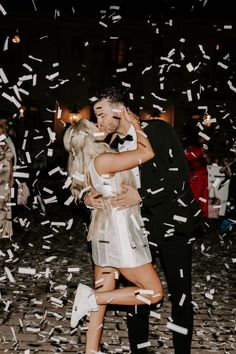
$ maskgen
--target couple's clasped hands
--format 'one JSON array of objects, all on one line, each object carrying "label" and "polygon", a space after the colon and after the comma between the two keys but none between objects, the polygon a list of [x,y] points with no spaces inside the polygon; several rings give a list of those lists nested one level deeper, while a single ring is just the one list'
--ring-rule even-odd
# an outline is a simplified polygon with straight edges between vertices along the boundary
[{"label": "couple's clasped hands", "polygon": [[[117,208],[119,210],[129,208],[140,203],[141,202],[141,198],[136,188],[126,184],[121,184],[122,190],[121,194],[111,198],[111,204],[113,208]],[[100,194],[92,190],[84,197],[84,201],[86,205],[95,209],[102,209],[103,207],[103,203],[102,198]]]}]

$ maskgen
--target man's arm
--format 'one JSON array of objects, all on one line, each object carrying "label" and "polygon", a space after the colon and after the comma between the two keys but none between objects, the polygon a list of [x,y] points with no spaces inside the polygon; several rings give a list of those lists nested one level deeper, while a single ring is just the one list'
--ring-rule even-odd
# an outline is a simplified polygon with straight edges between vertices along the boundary
[{"label": "man's arm", "polygon": [[123,184],[121,185],[122,189],[122,193],[119,195],[111,199],[111,204],[114,208],[118,208],[119,210],[132,207],[133,206],[139,204],[142,200],[142,199],[139,194],[138,190],[134,187],[133,187],[129,185]]},{"label": "man's arm", "polygon": [[93,191],[88,192],[83,198],[85,206],[90,209],[102,209],[103,207],[102,199],[101,194],[93,190]]},{"label": "man's arm", "polygon": [[185,187],[183,182],[188,180],[187,169],[186,171],[187,161],[181,143],[172,128],[168,123],[156,121],[152,121],[145,130],[145,132],[149,137],[155,153],[155,158],[152,160],[147,162],[141,166],[141,188],[137,190],[130,186],[123,186],[125,192],[119,196],[113,198],[112,203],[113,207],[127,208],[139,203],[142,202],[144,206],[151,207],[176,197],[175,190],[179,193]]}]

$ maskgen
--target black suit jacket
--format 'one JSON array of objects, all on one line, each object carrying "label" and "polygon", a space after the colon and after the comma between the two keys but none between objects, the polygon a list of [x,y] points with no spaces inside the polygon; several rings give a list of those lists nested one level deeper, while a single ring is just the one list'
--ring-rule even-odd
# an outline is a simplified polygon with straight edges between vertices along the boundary
[{"label": "black suit jacket", "polygon": [[150,239],[157,238],[155,241],[166,238],[174,233],[178,233],[184,235],[189,235],[197,228],[203,224],[203,219],[202,214],[195,199],[190,187],[188,166],[183,147],[181,142],[176,133],[175,129],[168,123],[159,119],[157,120],[143,121],[142,125],[152,145],[155,155],[153,159],[143,164],[140,169],[141,185],[139,192],[143,200],[143,213],[151,218],[151,226],[152,231]]}]

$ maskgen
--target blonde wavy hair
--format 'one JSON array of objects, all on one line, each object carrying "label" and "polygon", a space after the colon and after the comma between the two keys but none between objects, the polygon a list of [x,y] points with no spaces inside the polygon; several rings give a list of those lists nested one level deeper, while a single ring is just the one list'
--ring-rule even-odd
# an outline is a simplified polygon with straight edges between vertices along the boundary
[{"label": "blonde wavy hair", "polygon": [[[72,179],[70,187],[71,192],[76,201],[80,201],[82,192],[92,186],[91,179],[89,172],[89,165],[91,160],[96,156],[106,152],[117,153],[109,147],[109,145],[98,140],[98,135],[99,131],[95,124],[85,119],[83,119],[76,123],[70,126],[65,132],[63,140],[65,148],[69,153],[68,163],[67,167],[68,175]],[[129,171],[118,172],[117,177],[120,183],[126,183],[133,186],[135,185],[133,174]]]}]

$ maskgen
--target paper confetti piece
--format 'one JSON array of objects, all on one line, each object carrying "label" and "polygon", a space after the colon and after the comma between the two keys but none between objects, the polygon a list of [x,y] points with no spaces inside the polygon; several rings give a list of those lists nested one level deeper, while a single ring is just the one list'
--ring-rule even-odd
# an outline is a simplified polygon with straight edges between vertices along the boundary
[{"label": "paper confetti piece", "polygon": [[148,191],[146,192],[153,194],[154,195],[164,190],[164,188],[160,188],[156,190],[152,191],[150,188],[146,190]]},{"label": "paper confetti piece", "polygon": [[145,68],[141,73],[142,75],[147,71],[151,70],[152,69],[152,65],[150,66]]},{"label": "paper confetti piece", "polygon": [[45,262],[47,262],[47,263],[52,261],[53,260],[57,258],[57,256],[51,256],[47,258],[46,257]]},{"label": "paper confetti piece", "polygon": [[139,289],[138,292],[139,290],[139,294],[148,295],[153,295],[154,293],[154,291],[153,290],[143,289]]},{"label": "paper confetti piece", "polygon": [[80,268],[78,267],[70,267],[66,270],[69,272],[73,272],[71,273],[76,272],[80,272]]},{"label": "paper confetti piece", "polygon": [[183,306],[184,302],[186,298],[186,294],[182,294],[182,296],[179,303],[179,306]]},{"label": "paper confetti piece", "polygon": [[176,332],[179,333],[186,335],[187,335],[188,331],[188,329],[177,325],[173,323],[169,322],[168,321],[166,327],[171,330]]},{"label": "paper confetti piece", "polygon": [[207,141],[211,140],[210,139],[210,137],[208,135],[201,132],[199,132],[198,135],[202,137]]},{"label": "paper confetti piece", "polygon": [[151,305],[151,300],[148,299],[138,294],[137,296],[136,294],[136,298],[140,301],[147,304],[147,305]]},{"label": "paper confetti piece", "polygon": [[16,282],[9,268],[8,267],[4,267],[5,272],[8,278],[11,283],[15,283]]},{"label": "paper confetti piece", "polygon": [[68,205],[67,206],[71,204],[74,200],[74,198],[75,197],[71,196],[64,202],[64,205]]},{"label": "paper confetti piece", "polygon": [[158,318],[156,319],[161,319],[161,314],[153,311],[150,311],[150,316],[153,317]]},{"label": "paper confetti piece", "polygon": [[6,11],[1,4],[0,5],[0,10],[4,16],[8,13]]},{"label": "paper confetti piece", "polygon": [[36,273],[36,269],[31,268],[29,267],[27,268],[21,267],[18,268],[18,273],[21,274],[35,275]]},{"label": "paper confetti piece", "polygon": [[175,220],[180,222],[184,222],[184,223],[188,220],[186,219],[188,218],[184,217],[178,215],[174,215],[173,218]]},{"label": "paper confetti piece", "polygon": [[1,67],[0,69],[0,77],[3,82],[4,83],[8,83],[8,80],[4,71]]},{"label": "paper confetti piece", "polygon": [[150,346],[151,346],[151,342],[149,340],[148,342],[144,342],[139,344],[137,344],[137,348],[140,349]]}]

